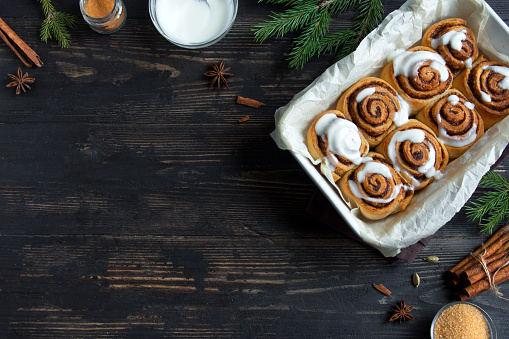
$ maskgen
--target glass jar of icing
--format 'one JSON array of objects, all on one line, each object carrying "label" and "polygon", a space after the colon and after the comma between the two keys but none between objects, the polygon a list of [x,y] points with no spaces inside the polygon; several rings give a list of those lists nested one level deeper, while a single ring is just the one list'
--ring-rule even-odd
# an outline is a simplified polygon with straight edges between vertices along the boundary
[{"label": "glass jar of icing", "polygon": [[150,15],[154,25],[161,35],[169,41],[180,47],[191,49],[195,49],[207,47],[221,40],[228,32],[235,20],[238,7],[238,0],[150,0],[149,7]]},{"label": "glass jar of icing", "polygon": [[80,0],[80,9],[84,19],[94,31],[104,34],[109,34],[115,32],[121,28],[125,21],[126,17],[126,9],[122,0]]}]

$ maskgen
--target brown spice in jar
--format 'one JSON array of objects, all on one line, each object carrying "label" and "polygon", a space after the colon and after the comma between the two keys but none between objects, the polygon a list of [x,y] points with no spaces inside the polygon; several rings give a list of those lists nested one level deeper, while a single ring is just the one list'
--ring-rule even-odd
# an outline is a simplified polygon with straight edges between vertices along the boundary
[{"label": "brown spice in jar", "polygon": [[86,6],[86,11],[89,16],[96,18],[101,18],[105,17],[112,12],[115,3],[114,0],[88,0]]},{"label": "brown spice in jar", "polygon": [[489,339],[490,335],[488,326],[482,314],[478,309],[471,305],[465,304],[456,304],[444,310],[437,320],[434,329],[434,338],[441,339],[458,339],[462,338],[479,339]]}]

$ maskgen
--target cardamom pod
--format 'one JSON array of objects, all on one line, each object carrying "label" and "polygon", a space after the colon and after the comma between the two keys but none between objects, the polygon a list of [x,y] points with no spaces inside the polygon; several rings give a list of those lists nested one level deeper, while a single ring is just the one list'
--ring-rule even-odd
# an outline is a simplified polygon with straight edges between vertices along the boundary
[{"label": "cardamom pod", "polygon": [[425,258],[422,259],[428,262],[432,262],[432,263],[440,261],[438,260],[440,259],[436,256],[429,256]]},{"label": "cardamom pod", "polygon": [[416,273],[414,273],[412,277],[412,280],[415,287],[418,287],[420,284],[420,278],[418,274]]}]

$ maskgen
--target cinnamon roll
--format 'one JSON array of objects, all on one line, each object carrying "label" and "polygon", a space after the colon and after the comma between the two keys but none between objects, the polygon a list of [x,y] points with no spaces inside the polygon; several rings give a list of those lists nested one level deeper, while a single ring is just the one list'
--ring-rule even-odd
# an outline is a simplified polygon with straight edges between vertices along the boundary
[{"label": "cinnamon roll", "polygon": [[415,114],[427,104],[435,100],[452,86],[453,77],[451,72],[446,65],[445,59],[429,47],[419,46],[397,54],[382,70],[381,77],[394,87],[403,98],[410,106],[411,114]]},{"label": "cinnamon roll", "polygon": [[353,208],[358,207],[361,213],[368,219],[377,220],[384,218],[391,214],[404,210],[412,198],[415,190],[405,180],[381,154],[371,152],[367,154],[366,161],[356,168],[348,172],[339,180],[338,184],[344,198]]},{"label": "cinnamon roll", "polygon": [[432,129],[438,137],[446,146],[450,159],[457,158],[475,143],[484,133],[484,124],[482,119],[476,110],[474,104],[468,101],[461,92],[455,89],[451,89],[437,101],[424,107],[415,117]]},{"label": "cinnamon roll", "polygon": [[447,150],[444,144],[439,140],[431,129],[418,120],[410,119],[408,123],[396,129],[389,134],[375,150],[385,156],[392,164],[396,170],[400,172],[412,185],[417,190],[422,189],[434,180],[442,177],[442,172],[448,162],[449,158]]},{"label": "cinnamon roll", "polygon": [[385,81],[379,78],[369,77],[359,81],[346,90],[340,98],[337,104],[337,109],[343,112],[347,118],[356,124],[369,143],[370,147],[374,147],[380,143],[392,130],[408,121],[408,105],[398,93]]},{"label": "cinnamon roll", "polygon": [[335,110],[330,110],[319,115],[314,121],[310,127],[307,134],[307,143],[308,149],[312,157],[316,160],[324,158],[333,175],[334,181],[338,180],[341,175],[360,164],[363,157],[369,152],[369,144],[360,132],[355,124],[345,118],[342,112]]},{"label": "cinnamon roll", "polygon": [[422,45],[428,47],[432,48],[438,52],[445,60],[453,75],[457,74],[465,68],[471,68],[474,62],[479,57],[479,52],[476,43],[474,34],[466,25],[466,21],[459,18],[451,18],[439,22],[431,26],[425,33],[422,40]]},{"label": "cinnamon roll", "polygon": [[476,109],[481,116],[486,130],[501,120],[509,114],[509,65],[496,61],[489,61],[483,58],[473,68],[467,69],[458,75],[454,81],[454,87],[464,93],[468,99],[475,104]]}]

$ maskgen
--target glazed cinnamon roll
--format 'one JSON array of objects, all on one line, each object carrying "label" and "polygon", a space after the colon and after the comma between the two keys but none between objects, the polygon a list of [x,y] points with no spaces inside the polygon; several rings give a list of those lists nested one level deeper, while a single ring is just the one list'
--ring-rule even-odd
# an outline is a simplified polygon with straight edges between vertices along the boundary
[{"label": "glazed cinnamon roll", "polygon": [[415,190],[405,180],[382,155],[371,151],[366,157],[366,161],[356,168],[348,172],[339,180],[338,184],[345,200],[351,204],[352,208],[358,207],[361,213],[368,219],[377,220],[384,218],[391,214],[404,210],[412,198]]},{"label": "glazed cinnamon roll", "polygon": [[469,100],[475,104],[476,109],[481,116],[486,130],[501,120],[509,114],[509,65],[501,62],[487,60],[483,58],[473,68],[467,69],[458,75],[454,81],[454,87],[464,93]]},{"label": "glazed cinnamon roll", "polygon": [[389,134],[375,150],[385,156],[392,164],[396,170],[400,172],[415,189],[418,190],[423,188],[434,180],[442,177],[442,172],[448,162],[449,158],[447,150],[444,144],[439,140],[431,129],[419,121],[411,118],[408,123],[396,129]]},{"label": "glazed cinnamon roll", "polygon": [[341,175],[360,164],[364,156],[368,153],[369,145],[354,123],[346,119],[342,112],[335,110],[331,110],[323,113],[316,118],[310,127],[307,134],[307,143],[308,149],[312,157],[316,160],[324,158],[333,175],[334,181],[338,180]]},{"label": "glazed cinnamon roll", "polygon": [[422,40],[422,45],[428,47],[432,48],[438,52],[445,60],[453,75],[457,74],[465,68],[471,68],[474,62],[479,57],[479,52],[476,43],[474,34],[466,25],[466,21],[459,18],[451,18],[439,22],[431,26],[425,33]]},{"label": "glazed cinnamon roll", "polygon": [[484,133],[484,124],[482,119],[476,110],[474,104],[468,101],[461,92],[455,89],[451,89],[443,96],[435,102],[426,106],[417,114],[416,118],[432,129],[438,137],[446,146],[450,159],[457,158],[475,143]]},{"label": "glazed cinnamon roll", "polygon": [[346,90],[340,98],[337,105],[337,109],[343,112],[347,118],[356,124],[369,143],[370,147],[374,147],[380,143],[385,137],[389,133],[398,126],[402,125],[408,121],[408,105],[398,93],[385,81],[379,78],[369,77],[359,81]]},{"label": "glazed cinnamon roll", "polygon": [[382,70],[381,77],[394,87],[403,98],[410,105],[411,115],[415,114],[427,104],[435,100],[452,86],[453,77],[451,72],[447,67],[444,58],[430,48],[419,46],[400,53],[393,58]]}]

